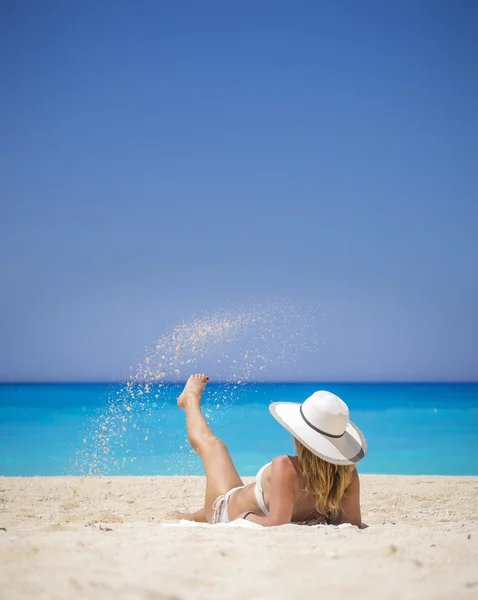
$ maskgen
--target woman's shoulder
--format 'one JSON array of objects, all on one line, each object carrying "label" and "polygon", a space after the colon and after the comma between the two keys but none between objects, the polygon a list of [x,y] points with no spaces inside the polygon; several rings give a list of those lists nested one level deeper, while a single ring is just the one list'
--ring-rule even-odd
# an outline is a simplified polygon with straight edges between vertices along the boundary
[{"label": "woman's shoulder", "polygon": [[289,475],[290,477],[299,476],[300,472],[298,466],[298,461],[296,456],[280,455],[273,459],[271,463],[271,472],[278,473],[285,475]]},{"label": "woman's shoulder", "polygon": [[281,455],[276,457],[275,457],[270,464],[273,466],[289,466],[287,465],[293,466],[298,463],[297,462],[297,456]]}]

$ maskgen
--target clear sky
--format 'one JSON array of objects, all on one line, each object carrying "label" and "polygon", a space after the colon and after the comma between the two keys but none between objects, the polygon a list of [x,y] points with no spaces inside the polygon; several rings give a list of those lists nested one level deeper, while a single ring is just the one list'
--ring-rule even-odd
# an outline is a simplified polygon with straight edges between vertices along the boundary
[{"label": "clear sky", "polygon": [[126,373],[147,344],[185,318],[232,303],[265,302],[288,295],[321,308],[316,334],[328,344],[318,355],[304,357],[305,378],[320,380],[478,380],[478,2],[461,0],[296,2],[275,1],[67,1],[1,0],[0,5],[0,283],[0,380],[108,380]]}]

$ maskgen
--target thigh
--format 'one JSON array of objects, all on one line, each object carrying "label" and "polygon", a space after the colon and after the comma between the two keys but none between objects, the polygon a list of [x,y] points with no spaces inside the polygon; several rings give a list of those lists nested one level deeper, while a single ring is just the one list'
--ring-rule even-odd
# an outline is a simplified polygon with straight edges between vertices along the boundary
[{"label": "thigh", "polygon": [[244,485],[234,465],[226,445],[220,440],[216,438],[203,451],[202,457],[206,478],[206,489],[205,510],[209,521],[213,512],[212,505],[217,498],[233,488]]}]

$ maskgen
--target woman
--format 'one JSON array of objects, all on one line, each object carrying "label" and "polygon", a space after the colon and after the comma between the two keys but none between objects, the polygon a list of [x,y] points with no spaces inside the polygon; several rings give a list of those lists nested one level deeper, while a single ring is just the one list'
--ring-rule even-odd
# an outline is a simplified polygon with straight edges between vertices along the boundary
[{"label": "woman", "polygon": [[259,471],[255,483],[244,485],[235,468],[225,444],[212,433],[201,411],[200,401],[208,380],[204,374],[197,374],[190,377],[178,401],[178,406],[185,411],[189,442],[202,460],[206,476],[206,495],[204,507],[194,513],[178,513],[178,518],[211,523],[227,522],[241,517],[263,526],[276,526],[293,522],[326,522],[336,524],[347,522],[361,527],[359,478],[354,464],[365,456],[367,448],[365,438],[358,428],[349,421],[349,412],[345,403],[335,395],[324,391],[316,392],[301,404],[286,402],[272,403],[269,408],[272,416],[294,436],[298,456],[279,456]]}]

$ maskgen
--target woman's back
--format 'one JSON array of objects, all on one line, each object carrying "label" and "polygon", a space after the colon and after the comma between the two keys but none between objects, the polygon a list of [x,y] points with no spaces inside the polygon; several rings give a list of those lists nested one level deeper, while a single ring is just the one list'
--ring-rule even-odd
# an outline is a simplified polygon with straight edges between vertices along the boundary
[{"label": "woman's back", "polygon": [[[272,472],[280,473],[284,482],[289,482],[289,486],[293,493],[292,522],[301,522],[313,520],[319,522],[329,522],[338,523],[353,520],[353,524],[360,525],[361,521],[358,489],[358,475],[355,469],[350,470],[350,476],[346,478],[347,485],[341,494],[339,498],[333,498],[334,506],[328,508],[327,503],[328,498],[320,498],[309,489],[306,475],[301,471],[299,457],[285,455],[276,458],[264,471],[262,475],[262,486],[264,499],[266,507],[270,507],[271,503],[277,500],[273,495],[279,491],[274,489]],[[321,494],[330,496],[331,489],[320,489]],[[332,489],[336,482],[330,481]],[[321,511],[318,506],[323,506]]]},{"label": "woman's back", "polygon": [[[292,521],[295,522],[305,521],[321,517],[317,512],[315,505],[315,498],[305,491],[305,479],[303,475],[299,470],[297,457],[285,455],[276,458],[274,461],[274,467],[289,473],[291,483],[294,493],[294,506],[292,516]],[[269,508],[271,499],[272,462],[264,472],[262,478],[262,484],[265,504]]]}]

